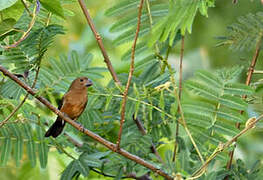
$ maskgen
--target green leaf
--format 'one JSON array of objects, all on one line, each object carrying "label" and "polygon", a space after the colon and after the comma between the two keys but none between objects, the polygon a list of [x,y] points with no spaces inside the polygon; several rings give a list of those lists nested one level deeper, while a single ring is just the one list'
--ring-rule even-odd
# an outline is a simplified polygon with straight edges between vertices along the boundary
[{"label": "green leaf", "polygon": [[118,180],[122,179],[123,173],[123,167],[120,167],[118,171],[118,173],[114,179],[114,180]]},{"label": "green leaf", "polygon": [[[14,19],[17,21],[22,15],[24,10],[24,7],[21,1],[19,0],[20,1],[14,0],[1,0],[0,3],[0,9],[2,16],[3,19],[13,18]],[[8,7],[3,4],[9,5],[7,4],[12,5],[7,8],[5,7]],[[13,3],[10,3],[11,2]]]},{"label": "green leaf", "polygon": [[35,142],[33,140],[29,140],[27,143],[27,154],[31,163],[31,167],[35,167],[36,165],[36,153]]},{"label": "green leaf", "polygon": [[36,152],[35,143],[33,139],[32,129],[30,125],[28,124],[24,124],[22,125],[24,130],[25,135],[28,139],[27,144],[27,154],[31,163],[31,167],[35,167],[36,163]]},{"label": "green leaf", "polygon": [[40,2],[43,6],[45,8],[49,11],[63,18],[65,18],[64,16],[64,12],[60,2],[59,0],[40,0]]},{"label": "green leaf", "polygon": [[263,14],[262,12],[259,12],[255,14],[250,13],[244,16],[238,18],[238,21],[230,26],[228,26],[228,36],[224,38],[226,39],[220,44],[225,44],[230,45],[230,49],[234,50],[235,51],[249,51],[255,48],[256,44],[261,41],[262,37],[263,24],[262,20]]},{"label": "green leaf", "polygon": [[87,177],[89,174],[89,166],[87,166],[80,161],[78,161],[80,160],[76,161],[77,165],[77,168],[80,173],[85,177]]},{"label": "green leaf", "polygon": [[17,0],[2,0],[4,1],[0,1],[0,11],[2,11],[2,10],[7,8],[15,4]]},{"label": "green leaf", "polygon": [[220,88],[223,86],[223,80],[214,74],[210,72],[204,70],[200,70],[199,72],[198,70],[196,74],[195,72],[196,77],[201,80],[203,80],[201,81],[207,84],[215,87]]},{"label": "green leaf", "polygon": [[48,159],[48,148],[47,144],[43,141],[40,141],[39,145],[38,143],[38,152],[40,164],[41,168],[46,168]]},{"label": "green leaf", "polygon": [[225,94],[226,95],[221,96],[219,100],[220,103],[231,108],[238,110],[246,110],[248,106],[248,104],[246,103],[239,97],[234,96]]},{"label": "green leaf", "polygon": [[[4,140],[3,144],[1,146],[1,157],[0,161],[1,159],[0,164],[3,166],[5,166],[9,159],[10,153],[11,155],[12,143],[11,138],[6,137]],[[2,130],[5,131],[7,130]]]},{"label": "green leaf", "polygon": [[220,108],[219,112],[218,110],[217,113],[218,117],[220,117],[226,119],[230,121],[242,123],[246,121],[246,118],[245,117],[241,115],[239,111],[235,111],[230,109]]},{"label": "green leaf", "polygon": [[124,0],[122,1],[106,11],[105,14],[107,16],[119,15],[123,13],[123,12],[128,10],[131,9],[132,9],[138,5],[140,3],[136,0]]},{"label": "green leaf", "polygon": [[7,127],[11,127],[10,128],[14,134],[16,138],[16,140],[14,146],[14,158],[16,162],[16,165],[17,167],[20,166],[20,162],[22,158],[23,152],[23,147],[24,143],[22,137],[20,127],[22,127],[17,124],[11,124]]},{"label": "green leaf", "polygon": [[23,140],[21,139],[17,139],[14,145],[14,156],[16,163],[17,168],[19,165],[20,167],[20,162],[22,158],[23,152]]},{"label": "green leaf", "polygon": [[217,100],[219,96],[219,91],[218,93],[217,89],[213,89],[209,86],[203,84],[197,81],[189,80],[185,83],[185,85],[186,87],[192,90],[197,94],[202,97],[209,100]]},{"label": "green leaf", "polygon": [[7,18],[9,19],[4,19],[0,24],[0,36],[1,36],[13,30],[13,26],[15,25],[16,21],[16,20],[12,18]]},{"label": "green leaf", "polygon": [[61,180],[72,180],[72,179],[76,173],[78,169],[79,165],[78,160],[74,160],[70,162],[70,163],[63,172],[61,178]]},{"label": "green leaf", "polygon": [[83,153],[85,154],[82,154],[79,158],[82,164],[84,164],[86,166],[100,168],[102,164],[102,161],[99,160],[96,156],[97,155],[91,154]]},{"label": "green leaf", "polygon": [[249,95],[253,94],[253,89],[249,86],[239,83],[230,83],[226,84],[224,89],[225,93],[232,95]]}]

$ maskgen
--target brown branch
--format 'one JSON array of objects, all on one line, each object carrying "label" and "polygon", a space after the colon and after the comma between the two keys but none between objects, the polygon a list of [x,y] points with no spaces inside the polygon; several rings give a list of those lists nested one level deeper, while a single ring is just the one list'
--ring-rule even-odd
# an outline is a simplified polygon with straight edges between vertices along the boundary
[{"label": "brown branch", "polygon": [[[179,100],[181,100],[182,88],[182,68],[183,70],[182,64],[184,53],[184,36],[182,36],[181,43],[180,57],[179,74],[179,93],[178,91]],[[176,155],[178,147],[178,141],[177,143],[179,136],[179,122],[177,117],[176,123],[176,127],[175,144],[174,146],[173,159],[171,160],[175,161],[176,157]],[[180,109],[178,105],[177,112],[180,113]]]},{"label": "brown branch", "polygon": [[[260,51],[262,39],[262,36],[259,41],[257,43],[255,52],[249,68],[248,71],[246,81],[245,83],[247,86],[250,85],[250,84],[252,77],[255,67]],[[227,169],[230,169],[232,164],[235,148],[236,147],[235,145],[233,150],[229,152],[229,160],[227,164]],[[240,129],[240,123],[236,123],[236,128]],[[245,99],[248,97],[245,95],[244,94],[243,99]],[[225,179],[226,180],[228,179],[228,176],[226,176]],[[243,111],[239,112],[242,114],[243,114]]]},{"label": "brown branch", "polygon": [[84,14],[91,29],[95,37],[101,51],[104,58],[104,62],[106,63],[107,67],[110,72],[113,79],[117,84],[119,86],[121,86],[121,83],[117,76],[116,72],[115,72],[108,55],[103,44],[102,39],[98,32],[97,32],[94,24],[91,17],[90,16],[85,4],[84,0],[78,0],[80,6]]},{"label": "brown branch", "polygon": [[[142,123],[141,122],[136,116],[136,119],[133,113],[133,119],[138,128],[142,135],[146,135],[147,134],[145,128],[144,128]],[[164,162],[156,149],[155,144],[154,146],[153,142],[151,142],[151,149],[152,153],[154,153],[157,158],[160,162],[164,164]]]},{"label": "brown branch", "polygon": [[117,150],[121,149],[120,148],[120,145],[122,133],[123,125],[125,121],[125,110],[127,98],[129,88],[131,83],[132,77],[134,70],[134,66],[135,52],[137,40],[139,35],[141,20],[142,9],[144,1],[145,0],[141,0],[140,3],[138,11],[138,16],[137,27],[135,36],[134,41],[132,46],[131,59],[129,74],[128,79],[125,90],[123,94],[123,99],[121,107],[121,114],[120,127],[118,135],[117,146]]},{"label": "brown branch", "polygon": [[[10,78],[29,93],[35,97],[37,99],[43,104],[68,123],[78,130],[82,132],[101,144],[103,145],[112,151],[116,152],[116,144],[110,142],[106,140],[98,135],[87,129],[83,128],[83,126],[74,121],[67,117],[60,111],[44,98],[40,96],[38,96],[36,91],[35,91],[11,73],[2,66],[0,64],[0,70],[4,75],[9,77]],[[128,152],[122,149],[120,149],[117,153],[141,165],[164,177],[169,180],[170,180],[174,179],[169,175],[160,169],[149,163],[139,157]]]}]

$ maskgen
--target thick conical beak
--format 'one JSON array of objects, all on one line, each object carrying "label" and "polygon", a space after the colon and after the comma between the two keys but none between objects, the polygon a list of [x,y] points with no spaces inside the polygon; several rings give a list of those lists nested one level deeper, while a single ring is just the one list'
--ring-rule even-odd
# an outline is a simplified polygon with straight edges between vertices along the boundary
[{"label": "thick conical beak", "polygon": [[89,87],[93,85],[92,81],[89,79],[88,80],[86,84],[86,87]]}]

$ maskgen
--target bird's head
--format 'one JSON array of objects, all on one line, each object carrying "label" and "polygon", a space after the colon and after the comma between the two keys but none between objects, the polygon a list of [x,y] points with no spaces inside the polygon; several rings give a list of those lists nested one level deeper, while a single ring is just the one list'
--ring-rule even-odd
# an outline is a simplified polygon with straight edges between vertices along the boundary
[{"label": "bird's head", "polygon": [[72,82],[72,83],[70,87],[70,89],[80,89],[78,90],[86,89],[86,87],[89,87],[93,85],[92,81],[86,77],[80,77],[76,79]]}]

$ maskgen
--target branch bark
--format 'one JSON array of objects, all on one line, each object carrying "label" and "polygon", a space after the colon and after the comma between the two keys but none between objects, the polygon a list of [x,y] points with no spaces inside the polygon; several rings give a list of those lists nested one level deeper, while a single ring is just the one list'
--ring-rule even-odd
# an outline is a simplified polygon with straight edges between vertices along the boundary
[{"label": "branch bark", "polygon": [[[68,123],[78,130],[82,132],[101,144],[106,147],[112,151],[116,152],[116,144],[110,142],[106,140],[98,135],[87,129],[83,128],[83,126],[74,121],[67,117],[60,111],[56,108],[48,101],[44,98],[40,96],[37,95],[36,91],[35,91],[23,82],[20,80],[14,75],[7,70],[2,66],[0,64],[0,70],[4,75],[9,77],[10,78],[29,93],[35,97],[37,99],[43,104]],[[122,149],[120,149],[117,153],[141,165],[147,168],[160,175],[169,180],[170,180],[174,179],[169,175],[160,169],[149,163],[139,157],[128,152]]]},{"label": "branch bark", "polygon": [[138,16],[137,27],[135,36],[134,41],[132,46],[131,59],[129,74],[128,79],[125,90],[123,94],[123,99],[121,109],[121,114],[120,127],[118,135],[117,144],[117,150],[119,150],[120,149],[120,145],[122,133],[123,125],[125,121],[125,110],[127,98],[129,88],[131,83],[132,77],[134,70],[134,66],[135,52],[137,40],[139,35],[141,20],[142,9],[144,1],[145,0],[141,0],[140,3],[138,12]]},{"label": "branch bark", "polygon": [[80,6],[92,31],[95,37],[100,49],[102,54],[104,58],[104,62],[106,63],[107,67],[110,72],[113,79],[117,84],[119,86],[121,86],[121,83],[117,76],[117,75],[112,65],[108,55],[103,44],[101,36],[99,34],[96,29],[91,17],[90,16],[87,8],[86,7],[84,0],[78,0]]}]

